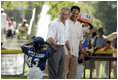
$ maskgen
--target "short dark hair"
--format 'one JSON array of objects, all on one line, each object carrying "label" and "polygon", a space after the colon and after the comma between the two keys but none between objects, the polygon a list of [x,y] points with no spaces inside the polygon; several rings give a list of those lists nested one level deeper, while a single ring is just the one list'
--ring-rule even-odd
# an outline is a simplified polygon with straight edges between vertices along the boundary
[{"label": "short dark hair", "polygon": [[103,28],[99,28],[98,30],[100,33],[101,29],[103,32]]},{"label": "short dark hair", "polygon": [[71,8],[71,12],[74,10],[72,9],[77,9],[80,13],[80,7],[76,6],[72,6]]},{"label": "short dark hair", "polygon": [[95,31],[92,33],[92,37],[95,37],[97,34]]}]

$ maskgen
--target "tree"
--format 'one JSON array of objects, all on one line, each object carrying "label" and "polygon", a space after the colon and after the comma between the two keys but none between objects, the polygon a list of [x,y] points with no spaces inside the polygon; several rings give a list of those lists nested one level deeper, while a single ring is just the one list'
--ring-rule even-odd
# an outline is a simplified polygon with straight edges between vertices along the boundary
[{"label": "tree", "polygon": [[64,7],[72,8],[70,7],[73,6],[76,4],[74,1],[50,1],[46,3],[50,6],[49,12],[48,10],[48,15],[49,13],[52,17],[51,20],[53,20],[59,16],[60,10]]},{"label": "tree", "polygon": [[48,15],[49,13],[52,17],[52,21],[53,20],[59,16],[60,10],[61,8],[66,7],[70,8],[75,5],[78,5],[80,8],[82,13],[83,12],[88,13],[92,18],[92,23],[94,27],[92,31],[96,31],[101,27],[103,27],[105,31],[105,35],[107,35],[115,31],[116,31],[117,23],[117,1],[81,1],[77,2],[71,1],[49,1],[51,2],[47,2],[50,6],[50,8],[48,12]]},{"label": "tree", "polygon": [[96,11],[94,15],[95,17],[99,19],[102,23],[102,27],[104,28],[106,36],[107,35],[111,33],[116,31],[117,27],[117,1],[99,1],[98,3],[97,1],[96,7]]},{"label": "tree", "polygon": [[47,3],[50,5],[50,10],[49,8],[48,15],[49,13],[52,17],[52,21],[53,20],[59,16],[60,10],[60,9],[64,7],[68,7],[70,9],[72,6],[79,5],[81,12],[85,12],[89,14],[89,16],[90,14],[92,18],[92,22],[95,30],[96,30],[96,26],[101,26],[100,23],[101,25],[101,21],[98,19],[94,17],[94,15],[96,11],[97,10],[93,7],[96,3],[97,2],[84,1],[80,1],[76,3],[77,2],[71,1],[54,1],[52,3],[52,1]]},{"label": "tree", "polygon": [[22,21],[22,16],[24,11],[25,11],[25,15],[24,13],[25,16],[25,19],[29,20],[28,21],[29,23],[32,15],[32,12],[33,8],[36,8],[35,22],[37,22],[39,18],[40,13],[42,8],[42,6],[44,3],[44,1],[2,1],[1,4],[2,8],[4,8],[6,13],[7,13],[9,17],[13,17],[11,16],[15,17],[15,18],[18,24],[19,23]]},{"label": "tree", "polygon": [[[81,12],[84,12],[89,14],[92,18],[92,22],[93,26],[94,26],[93,31],[96,31],[98,28],[103,27],[105,31],[106,36],[107,35],[115,31],[116,31],[117,25],[117,1],[77,1],[79,2],[71,1],[2,1],[1,4],[2,7],[6,9],[9,9],[5,11],[10,11],[10,10],[15,11],[15,9],[21,9],[19,10],[25,9],[26,11],[25,16],[26,14],[26,18],[28,18],[28,21],[31,15],[31,11],[27,11],[30,9],[36,8],[36,14],[35,19],[36,17],[36,21],[37,23],[39,16],[40,18],[40,12],[42,8],[42,6],[45,2],[46,3],[48,4],[50,8],[48,12],[48,15],[49,13],[52,17],[51,20],[53,20],[58,17],[60,12],[61,8],[66,7],[70,8],[75,5],[79,6],[81,10]],[[15,14],[21,15],[20,12],[16,11],[18,12]],[[16,16],[19,17],[19,21],[20,20],[20,16]],[[22,11],[21,12],[22,14]]]}]

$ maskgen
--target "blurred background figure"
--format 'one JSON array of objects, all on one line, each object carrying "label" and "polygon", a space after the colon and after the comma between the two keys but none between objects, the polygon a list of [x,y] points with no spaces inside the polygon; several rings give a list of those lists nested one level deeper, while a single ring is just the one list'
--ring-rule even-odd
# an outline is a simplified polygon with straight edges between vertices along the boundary
[{"label": "blurred background figure", "polygon": [[11,22],[8,27],[6,29],[6,36],[7,38],[11,38],[12,40],[13,34],[13,29],[14,31],[13,26],[12,24],[11,26]]},{"label": "blurred background figure", "polygon": [[1,49],[4,41],[4,36],[6,33],[6,27],[8,27],[8,23],[9,23],[7,14],[5,13],[3,8],[1,8]]},{"label": "blurred background figure", "polygon": [[[107,40],[106,45],[104,47],[104,51],[111,49],[112,49],[111,45],[111,41]],[[109,63],[110,62],[106,61],[105,70],[106,77],[108,78],[109,74]],[[107,54],[104,55],[109,56],[110,56],[110,54],[105,53]],[[112,56],[113,55],[111,55],[111,56]]]},{"label": "blurred background figure", "polygon": [[[114,78],[118,79],[117,78],[117,62],[114,61],[113,64],[113,68]],[[112,40],[112,44],[111,42],[113,48],[116,49],[117,49],[117,36]],[[113,57],[117,57],[117,54],[113,54]]]},{"label": "blurred background figure", "polygon": [[11,17],[10,21],[11,25],[12,27],[13,25],[13,35],[17,34],[16,33],[16,22],[14,21],[14,17]]},{"label": "blurred background figure", "polygon": [[98,33],[98,35],[94,38],[93,43],[93,48],[100,48],[98,49],[103,48],[104,48],[104,47],[106,44],[107,40],[105,36],[104,37],[104,33],[103,28],[99,28]]},{"label": "blurred background figure", "polygon": [[111,45],[111,41],[108,41],[107,39],[106,46],[104,46],[104,50],[111,49],[112,49]]},{"label": "blurred background figure", "polygon": [[18,30],[17,38],[19,39],[23,38],[21,39],[28,39],[29,38],[28,33],[28,27],[27,20],[25,20],[22,22],[23,23],[19,25]]},{"label": "blurred background figure", "polygon": [[[107,39],[105,38],[103,28],[99,28],[98,31],[98,35],[94,38],[93,43],[93,48],[96,50],[94,52],[98,49],[104,48],[105,44],[106,46]],[[96,75],[98,79],[100,76],[99,72],[100,74],[100,65],[103,64],[103,69],[104,67],[105,68],[106,62],[102,61],[95,61]],[[97,55],[96,53],[96,56],[99,56],[99,54]],[[105,70],[105,69],[104,69],[104,70]]]},{"label": "blurred background figure", "polygon": [[90,45],[91,47],[89,48],[92,48],[94,38],[98,35],[97,34],[95,30],[93,33],[92,31],[92,37],[90,41]]}]

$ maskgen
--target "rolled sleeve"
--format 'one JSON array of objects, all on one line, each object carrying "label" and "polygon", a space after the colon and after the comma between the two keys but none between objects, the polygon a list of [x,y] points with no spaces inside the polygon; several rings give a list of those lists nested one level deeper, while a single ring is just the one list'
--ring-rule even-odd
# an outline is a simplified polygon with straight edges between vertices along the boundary
[{"label": "rolled sleeve", "polygon": [[48,29],[47,39],[51,37],[54,39],[55,39],[56,33],[56,25],[54,23],[50,23]]}]

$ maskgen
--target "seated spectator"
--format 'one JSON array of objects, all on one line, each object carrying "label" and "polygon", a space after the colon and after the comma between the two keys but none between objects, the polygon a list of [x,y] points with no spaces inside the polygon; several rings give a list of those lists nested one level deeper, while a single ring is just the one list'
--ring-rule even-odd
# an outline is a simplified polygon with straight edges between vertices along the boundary
[{"label": "seated spectator", "polygon": [[15,35],[16,31],[16,22],[14,21],[14,17],[11,17],[10,21],[11,20],[10,22],[13,27],[13,35]]},{"label": "seated spectator", "polygon": [[106,44],[106,46],[104,46],[104,50],[111,49],[112,49],[111,45],[111,41],[107,41]]},{"label": "seated spectator", "polygon": [[18,31],[17,38],[20,39],[25,37],[27,40],[29,37],[27,31],[28,33],[28,24],[26,24],[27,22],[25,19],[22,24],[18,27]]},{"label": "seated spectator", "polygon": [[7,37],[8,37],[12,38],[13,34],[13,27],[10,22],[9,25],[6,31],[6,33]]}]

